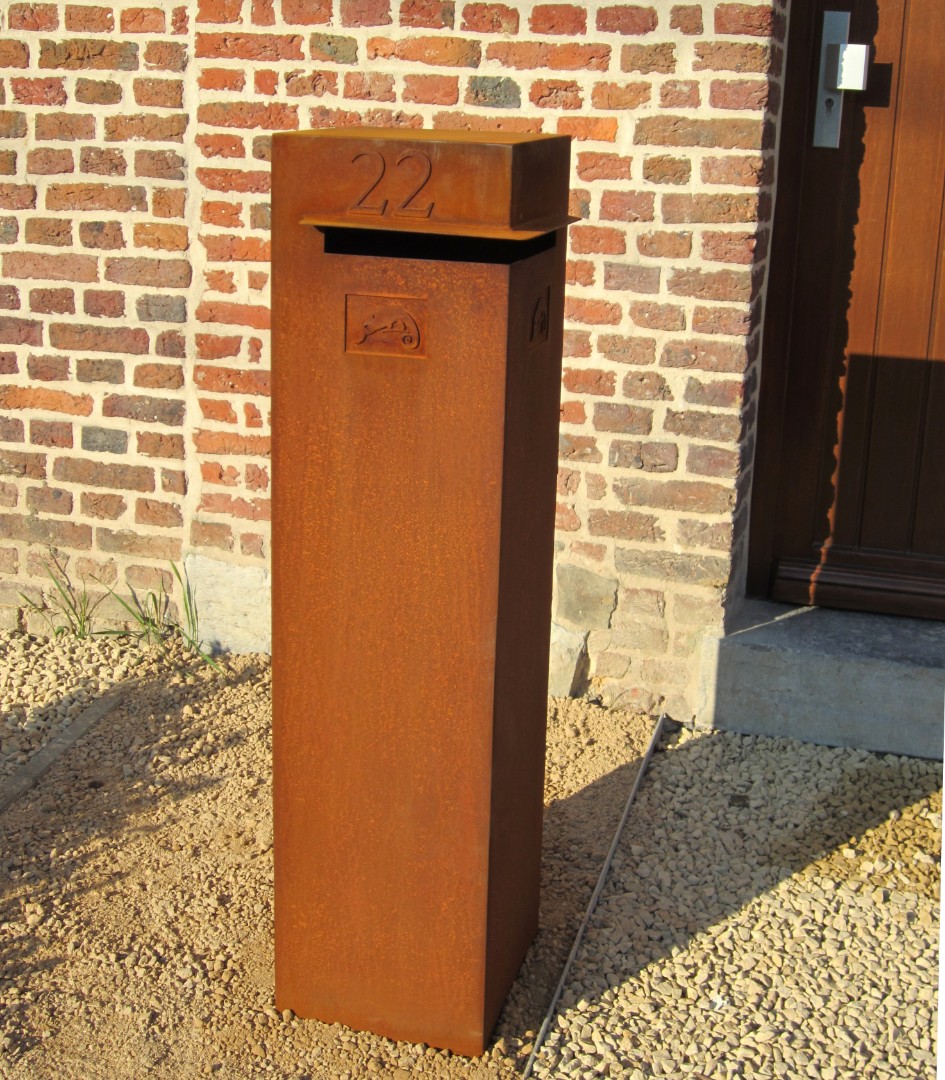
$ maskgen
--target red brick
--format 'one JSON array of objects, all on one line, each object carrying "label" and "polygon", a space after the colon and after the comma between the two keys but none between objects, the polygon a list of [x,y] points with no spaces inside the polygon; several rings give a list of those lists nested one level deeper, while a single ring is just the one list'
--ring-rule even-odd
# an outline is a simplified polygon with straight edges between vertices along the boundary
[{"label": "red brick", "polygon": [[163,357],[183,359],[186,355],[186,339],[183,333],[177,330],[164,330],[158,334],[155,343],[155,354]]},{"label": "red brick", "polygon": [[678,30],[687,35],[703,34],[702,5],[675,5],[670,11],[670,28]]},{"label": "red brick", "polygon": [[179,507],[174,504],[151,499],[137,499],[135,506],[135,521],[139,524],[151,525],[161,528],[180,528],[183,524],[183,516]]},{"label": "red brick", "polygon": [[326,24],[331,21],[332,9],[332,0],[281,0],[281,11],[283,22],[292,25],[317,25]]},{"label": "red brick", "polygon": [[123,248],[125,244],[121,226],[118,222],[96,222],[82,221],[79,228],[80,241],[83,247],[104,250],[115,250]]},{"label": "red brick", "polygon": [[92,183],[50,184],[46,194],[46,209],[51,210],[80,211],[105,210],[124,213],[134,210],[142,211],[147,209],[146,193],[144,187]]},{"label": "red brick", "polygon": [[597,402],[594,406],[593,423],[595,430],[625,434],[649,434],[652,428],[652,410],[644,407],[614,403]]},{"label": "red brick", "polygon": [[72,149],[55,149],[44,147],[30,150],[27,155],[27,171],[34,175],[47,175],[69,173],[74,172],[74,161]]},{"label": "red brick", "polygon": [[224,103],[210,103],[199,106],[197,114],[199,122],[216,127],[235,127],[273,130],[298,129],[298,106],[274,103],[230,102]]},{"label": "red brick", "polygon": [[529,99],[532,103],[542,108],[559,109],[580,109],[584,103],[580,88],[577,83],[571,81],[555,80],[538,80],[531,85]]},{"label": "red brick", "polygon": [[269,471],[265,468],[252,463],[247,463],[245,470],[245,481],[248,489],[254,491],[263,491],[268,490],[270,482]]},{"label": "red brick", "polygon": [[80,149],[80,165],[82,172],[111,176],[124,176],[127,170],[127,163],[123,151],[111,148],[87,147]]},{"label": "red brick", "polygon": [[53,467],[53,475],[56,480],[76,483],[91,487],[150,492],[154,490],[154,472],[150,467],[100,462],[88,459],[58,458]]},{"label": "red brick", "polygon": [[152,215],[157,218],[183,218],[186,206],[186,191],[181,188],[172,189],[154,188],[152,195]]},{"label": "red brick", "polygon": [[181,426],[184,420],[185,404],[180,400],[139,395],[130,396],[122,395],[107,395],[102,403],[102,416],[115,417],[134,420],[145,423],[158,423],[170,426]]},{"label": "red brick", "polygon": [[118,327],[88,326],[69,324],[52,324],[49,328],[50,344],[55,348],[86,352],[112,352],[138,354],[147,353],[149,348],[149,337],[146,330],[135,327]]},{"label": "red brick", "polygon": [[248,394],[268,396],[270,392],[270,376],[268,371],[255,371],[197,365],[193,372],[194,383],[198,389],[214,393],[229,394]]},{"label": "red brick", "polygon": [[100,527],[95,530],[96,545],[101,552],[115,552],[163,561],[179,561],[182,546],[179,539],[162,536],[148,536],[129,530],[113,531]]},{"label": "red brick", "polygon": [[185,449],[183,436],[153,432],[136,432],[136,439],[137,452],[143,456],[181,460],[185,457]]},{"label": "red brick", "polygon": [[27,371],[31,379],[38,381],[63,381],[69,378],[70,361],[68,357],[37,355],[29,355],[27,366]]},{"label": "red brick", "polygon": [[226,158],[242,158],[246,156],[244,140],[241,136],[212,134],[201,133],[196,136],[196,144],[205,158],[221,157]]},{"label": "red brick", "polygon": [[529,28],[532,33],[540,35],[553,35],[580,36],[586,33],[587,25],[587,12],[584,7],[572,4],[540,4],[535,6],[529,18]]},{"label": "red brick", "polygon": [[705,183],[733,186],[757,187],[771,182],[771,168],[769,162],[759,156],[742,156],[731,155],[723,157],[707,157],[701,161],[701,178]]},{"label": "red brick", "polygon": [[668,80],[660,86],[660,108],[696,108],[701,104],[700,87],[699,82],[692,80]]},{"label": "red brick", "polygon": [[67,515],[71,514],[73,506],[73,498],[71,493],[64,489],[48,487],[27,488],[26,497],[26,504],[28,512]]},{"label": "red brick", "polygon": [[197,398],[203,419],[221,423],[236,424],[238,420],[238,416],[229,401],[217,399]]},{"label": "red brick", "polygon": [[105,140],[123,142],[139,140],[154,142],[182,142],[188,125],[189,118],[186,114],[176,115],[158,115],[150,113],[135,115],[111,116],[105,118]]},{"label": "red brick", "polygon": [[118,318],[124,315],[125,307],[125,300],[124,293],[116,290],[86,290],[83,299],[83,309],[86,314],[96,317]]},{"label": "red brick", "polygon": [[231,527],[226,524],[201,522],[196,520],[191,522],[190,539],[192,544],[199,547],[210,547],[225,550],[233,550],[233,536]]},{"label": "red brick", "polygon": [[[46,78],[19,78],[13,77],[9,80],[13,99],[17,104],[39,106],[65,105],[67,101],[67,97],[64,85],[64,78],[60,77]],[[37,131],[37,138],[48,137],[41,135]],[[94,120],[92,127],[94,138]]]},{"label": "red brick", "polygon": [[0,386],[0,407],[7,409],[19,409],[56,412],[73,415],[91,415],[93,402],[89,395],[75,395],[62,391],[43,388]]},{"label": "red brick", "polygon": [[716,408],[737,408],[741,406],[743,394],[743,383],[739,380],[720,380],[704,382],[691,377],[687,383],[684,398],[687,403]]},{"label": "red brick", "polygon": [[121,12],[120,19],[120,29],[122,33],[162,33],[166,30],[164,12],[157,8],[130,8]]},{"label": "red brick", "polygon": [[574,225],[569,230],[571,249],[575,254],[623,254],[626,250],[626,237],[622,231],[614,228],[595,226]]},{"label": "red brick", "polygon": [[660,115],[643,118],[637,121],[634,132],[634,142],[638,145],[713,147],[751,149],[761,147],[762,128],[759,121],[751,120],[708,118],[701,119],[672,115]]},{"label": "red brick", "polygon": [[487,45],[486,59],[498,62],[503,66],[519,69],[548,68],[554,70],[581,70],[608,71],[611,53],[610,46],[602,44],[549,44],[542,42],[493,42]]},{"label": "red brick", "polygon": [[351,99],[391,102],[396,100],[393,76],[380,72],[347,72],[344,77],[344,96]]},{"label": "red brick", "polygon": [[56,30],[59,25],[57,5],[44,3],[14,3],[9,6],[7,26],[10,30],[27,31],[49,31]]},{"label": "red brick", "polygon": [[453,29],[455,20],[455,7],[454,0],[401,0],[399,13],[401,27],[440,29]]},{"label": "red brick", "polygon": [[626,84],[610,83],[598,83],[594,85],[592,93],[592,103],[594,108],[604,110],[625,110],[636,109],[649,102],[651,95],[651,87],[649,83],[639,82]]},{"label": "red brick", "polygon": [[39,67],[43,69],[92,70],[135,70],[138,66],[138,46],[133,43],[108,40],[72,38],[64,41],[41,40],[40,45]]},{"label": "red brick", "polygon": [[643,168],[644,179],[651,183],[668,184],[687,184],[691,176],[691,161],[686,158],[679,158],[667,155],[659,155],[645,158]]},{"label": "red brick", "polygon": [[645,301],[630,303],[629,310],[632,321],[637,325],[648,329],[667,330],[675,330],[684,329],[686,324],[684,308],[671,304],[663,304]]},{"label": "red brick", "polygon": [[94,80],[83,78],[76,79],[74,95],[76,101],[86,104],[94,104],[103,105],[116,104],[122,100],[122,88],[118,83],[110,80]]},{"label": "red brick", "polygon": [[691,411],[677,412],[670,409],[664,422],[664,430],[669,433],[682,434],[695,438],[715,442],[736,442],[740,432],[740,423],[738,417],[708,412]]},{"label": "red brick", "polygon": [[26,221],[25,238],[28,243],[39,245],[60,246],[70,246],[72,242],[71,221],[60,218],[49,219],[39,218],[31,218]]},{"label": "red brick", "polygon": [[767,233],[758,234],[753,232],[703,232],[702,237],[702,257],[707,260],[750,265],[765,254]]},{"label": "red brick", "polygon": [[698,72],[703,70],[768,73],[772,54],[768,46],[757,44],[713,41],[696,43],[693,70]]},{"label": "red brick", "polygon": [[4,475],[35,480],[46,480],[46,455],[42,453],[34,453],[3,449],[0,462]]},{"label": "red brick", "polygon": [[687,453],[686,464],[687,471],[694,474],[710,476],[735,478],[738,474],[740,467],[740,456],[739,451],[707,445],[695,445],[690,447]]},{"label": "red brick", "polygon": [[218,432],[198,429],[194,435],[194,444],[197,452],[220,456],[229,455],[258,456],[269,457],[271,440],[268,436],[250,435],[241,435],[229,432]]},{"label": "red brick", "polygon": [[181,109],[183,105],[183,82],[177,79],[138,78],[133,81],[133,91],[136,104],[142,107]]},{"label": "red brick", "polygon": [[636,243],[638,252],[642,255],[655,258],[661,258],[684,259],[690,256],[692,249],[692,232],[682,232],[655,231],[637,235]]},{"label": "red brick", "polygon": [[0,138],[8,138],[21,139],[26,137],[27,131],[26,114],[20,112],[0,111]]},{"label": "red brick", "polygon": [[660,279],[661,273],[659,267],[607,262],[604,266],[604,288],[608,290],[617,290],[640,294],[657,294],[660,290]]},{"label": "red brick", "polygon": [[13,374],[17,374],[19,370],[16,354],[12,352],[0,352],[0,375]]},{"label": "red brick", "polygon": [[299,35],[288,35],[227,32],[223,33],[196,33],[196,56],[206,58],[244,60],[256,62],[273,62],[281,60],[300,60],[304,59],[302,50],[303,38]]},{"label": "red brick", "polygon": [[600,8],[597,14],[596,27],[599,32],[616,33],[628,35],[641,35],[649,33],[657,28],[658,19],[656,8],[627,4],[619,4],[614,6]]},{"label": "red brick", "polygon": [[671,341],[664,347],[660,362],[663,367],[677,367],[692,368],[706,372],[744,372],[748,362],[748,356],[744,345],[736,345],[723,341]]},{"label": "red brick", "polygon": [[275,21],[274,0],[252,0],[251,5],[251,18],[253,25],[274,25]]},{"label": "red brick", "polygon": [[613,485],[614,492],[618,499],[626,505],[700,513],[724,513],[730,510],[734,504],[735,493],[733,488],[702,481],[668,480],[652,480],[638,477],[616,481]]},{"label": "red brick", "polygon": [[622,317],[622,310],[619,304],[595,299],[585,299],[574,297],[567,297],[565,301],[565,320],[598,325],[603,324],[616,324],[620,322]]},{"label": "red brick", "polygon": [[0,308],[7,310],[17,310],[20,306],[20,296],[18,287],[7,285],[0,285]]},{"label": "red brick", "polygon": [[458,78],[454,76],[420,75],[409,75],[404,75],[403,101],[421,104],[449,105],[456,104],[459,98],[458,85]]},{"label": "red brick", "polygon": [[242,338],[238,336],[221,336],[203,333],[196,333],[195,338],[198,357],[202,359],[217,359],[238,356],[242,342]]},{"label": "red brick", "polygon": [[632,158],[622,156],[612,153],[584,151],[577,154],[577,162],[576,171],[579,178],[585,181],[590,181],[603,179],[618,180],[629,180],[631,176]]},{"label": "red brick", "polygon": [[489,34],[517,34],[519,29],[519,12],[506,4],[488,3],[468,3],[463,6],[461,30]]},{"label": "red brick", "polygon": [[[198,78],[198,87],[205,90],[219,90],[242,91],[246,82],[245,72],[241,70],[222,68],[204,68]],[[239,4],[243,0],[237,0]]]},{"label": "red brick", "polygon": [[559,419],[561,424],[570,424],[583,425],[586,421],[586,413],[584,404],[579,401],[564,401],[560,403],[559,414]]},{"label": "red brick", "polygon": [[14,316],[0,316],[0,343],[18,345],[41,345],[43,341],[43,323],[37,320],[26,319]]},{"label": "red brick", "polygon": [[589,357],[591,353],[590,340],[591,336],[589,331],[582,330],[566,329],[563,336],[563,355],[569,357]]},{"label": "red brick", "polygon": [[[17,170],[17,152],[14,150],[0,150],[0,175],[13,176]],[[28,164],[27,167],[28,171],[40,171],[35,169],[31,170],[29,166],[29,162],[30,154],[36,152],[28,152],[27,159]],[[54,150],[50,153],[56,153]]]},{"label": "red brick", "polygon": [[83,282],[98,281],[98,260],[92,255],[42,255],[36,252],[3,252],[3,273],[6,278],[39,278],[51,281],[76,281]]},{"label": "red brick", "polygon": [[713,80],[710,84],[709,104],[715,109],[764,110],[769,102],[769,82],[765,79],[753,80]]},{"label": "red brick", "polygon": [[678,466],[678,447],[673,443],[629,441],[615,439],[611,443],[609,454],[609,464],[614,467],[633,469],[645,472],[667,473],[675,471]]},{"label": "red brick", "polygon": [[681,194],[663,195],[661,202],[662,216],[665,223],[669,224],[684,223],[736,223],[755,222],[759,216],[759,200],[757,194],[738,194],[698,195]]},{"label": "red brick", "polygon": [[196,19],[197,23],[218,23],[223,24],[239,22],[242,14],[243,0],[198,0]]},{"label": "red brick", "polygon": [[332,95],[338,93],[338,76],[336,72],[316,71],[307,73],[303,72],[290,72],[285,74],[285,86],[286,94],[291,97],[321,97],[327,94]]},{"label": "red brick", "polygon": [[568,260],[566,264],[566,285],[570,286],[574,285],[589,286],[593,285],[595,280],[595,264],[589,260]]},{"label": "red brick", "polygon": [[728,270],[708,271],[693,268],[673,271],[668,280],[667,287],[669,292],[676,295],[715,300],[744,301],[751,299],[752,293],[751,275],[745,271]]},{"label": "red brick", "polygon": [[182,73],[186,68],[188,61],[188,49],[185,44],[162,41],[151,41],[146,45],[144,54],[145,66],[153,70],[161,70]]},{"label": "red brick", "polygon": [[716,5],[714,22],[716,34],[749,35],[764,37],[783,37],[784,17],[775,11],[771,4],[720,3]]},{"label": "red brick", "polygon": [[269,193],[271,186],[271,178],[268,172],[225,169],[198,168],[196,172],[198,181],[210,190],[232,193],[240,192],[245,193]]},{"label": "red brick", "polygon": [[340,12],[342,25],[346,27],[375,26],[391,24],[390,4],[389,0],[340,0]]},{"label": "red brick", "polygon": [[24,443],[25,433],[23,421],[17,418],[5,417],[0,416],[0,441],[8,443]]},{"label": "red brick", "polygon": [[629,44],[622,46],[621,51],[620,69],[625,72],[639,72],[645,74],[674,74],[676,66],[675,46],[670,42],[651,45]]},{"label": "red brick", "polygon": [[598,448],[596,438],[592,436],[587,436],[559,434],[559,459],[563,460],[590,463],[598,463],[602,462],[602,456]]},{"label": "red brick", "polygon": [[189,247],[189,231],[187,227],[182,225],[159,224],[153,223],[137,223],[134,227],[134,243],[135,247],[167,251],[183,251]]},{"label": "red brick", "polygon": [[611,397],[615,395],[615,384],[616,378],[615,373],[597,369],[581,369],[565,368],[563,374],[563,385],[566,390],[572,393]]},{"label": "red brick", "polygon": [[735,308],[703,307],[697,306],[693,312],[692,329],[695,333],[714,334],[721,334],[737,336],[744,336],[748,334],[753,326],[750,312]]},{"label": "red brick", "polygon": [[183,385],[184,380],[182,367],[178,364],[150,363],[141,363],[135,369],[133,383],[136,387],[166,389],[177,389]]},{"label": "red brick", "polygon": [[581,521],[572,507],[562,503],[557,503],[555,525],[556,530],[568,532],[574,532],[580,530],[581,526]]},{"label": "red brick", "polygon": [[422,36],[395,41],[384,38],[369,38],[367,48],[368,59],[392,59],[409,63],[418,63],[451,67],[479,67],[481,55],[481,47],[479,42],[464,38],[444,36],[440,37]]},{"label": "red brick", "polygon": [[105,278],[117,284],[148,286],[154,288],[185,288],[191,283],[192,271],[190,264],[184,260],[141,257],[131,258],[114,257],[106,260],[105,271]]},{"label": "red brick", "polygon": [[268,307],[214,300],[204,300],[197,306],[196,317],[199,321],[245,326],[260,329],[268,329],[270,325],[270,312]]},{"label": "red brick", "polygon": [[200,468],[202,480],[206,483],[233,487],[239,483],[240,475],[239,470],[230,465],[224,467],[218,462],[201,462]]},{"label": "red brick", "polygon": [[664,533],[655,516],[631,511],[614,511],[595,509],[590,512],[588,520],[588,528],[591,536],[602,536],[631,541],[656,542],[664,539]]},{"label": "red brick", "polygon": [[30,291],[29,298],[31,311],[44,314],[71,314],[75,312],[75,299],[73,290],[68,288],[59,289],[35,289]]},{"label": "red brick", "polygon": [[248,500],[236,497],[223,493],[204,493],[197,511],[218,514],[227,514],[237,518],[248,520],[270,520],[271,516],[270,503],[269,499],[256,499]]},{"label": "red brick", "polygon": [[576,140],[602,141],[615,142],[618,128],[616,118],[592,117],[563,117],[558,118],[556,125],[556,133],[569,136]]},{"label": "red brick", "polygon": [[5,40],[0,39],[0,68],[26,68],[29,64],[29,48],[26,43],[7,39]]},{"label": "red brick", "polygon": [[0,184],[0,208],[11,210],[21,210],[34,208],[36,204],[37,191],[33,185],[23,184]]},{"label": "red brick", "polygon": [[8,539],[50,547],[63,547],[71,549],[86,550],[90,549],[92,544],[92,530],[88,526],[65,521],[43,519],[30,515],[0,515],[0,534]]}]

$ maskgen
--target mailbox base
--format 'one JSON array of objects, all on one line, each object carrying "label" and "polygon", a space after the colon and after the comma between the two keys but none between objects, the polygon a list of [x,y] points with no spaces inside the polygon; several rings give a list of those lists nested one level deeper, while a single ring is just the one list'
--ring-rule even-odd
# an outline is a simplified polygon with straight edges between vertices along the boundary
[{"label": "mailbox base", "polygon": [[506,994],[537,929],[565,248],[563,228],[531,242],[443,243],[440,238],[386,235],[298,226],[305,205],[297,170],[274,162],[273,639],[276,1004],[298,1014],[477,1057],[484,1051]]}]

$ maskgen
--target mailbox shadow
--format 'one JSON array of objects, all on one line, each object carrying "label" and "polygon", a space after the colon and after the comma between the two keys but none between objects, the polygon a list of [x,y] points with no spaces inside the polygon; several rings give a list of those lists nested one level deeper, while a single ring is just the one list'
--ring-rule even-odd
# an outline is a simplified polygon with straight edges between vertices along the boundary
[{"label": "mailbox shadow", "polygon": [[[748,748],[721,772],[717,738],[695,739],[666,752],[680,738],[677,731],[664,735],[637,793],[612,868],[559,1008],[582,998],[590,1002],[678,950],[790,876],[825,859],[831,864],[824,874],[862,876],[859,861],[840,857],[839,850],[889,819],[891,814],[941,791],[942,777],[938,764],[873,753],[854,754],[818,747],[810,753],[837,754],[831,789],[797,780],[786,798],[784,776],[798,773],[797,744],[784,740],[765,740],[767,756],[775,746],[783,748],[786,769],[759,773],[749,749],[756,737],[748,737]],[[549,809],[545,818],[541,929],[508,998],[494,1038],[524,1041],[527,1050],[544,1018],[626,802],[639,762],[634,760]],[[596,965],[588,958],[587,941],[612,944],[603,963]],[[866,878],[874,885],[889,887],[886,877]],[[527,1053],[516,1060],[516,1073],[524,1072]],[[627,1056],[627,1068],[640,1064]]]}]

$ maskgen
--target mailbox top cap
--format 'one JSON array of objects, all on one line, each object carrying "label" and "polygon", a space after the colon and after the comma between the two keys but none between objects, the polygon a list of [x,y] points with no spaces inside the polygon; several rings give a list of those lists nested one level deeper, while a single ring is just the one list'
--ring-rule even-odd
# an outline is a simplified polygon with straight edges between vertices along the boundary
[{"label": "mailbox top cap", "polygon": [[570,136],[514,133],[351,128],[279,133],[273,138],[274,201],[282,190],[293,189],[304,207],[299,219],[304,224],[325,228],[349,228],[521,240],[559,229],[575,219],[568,215],[570,180]]}]

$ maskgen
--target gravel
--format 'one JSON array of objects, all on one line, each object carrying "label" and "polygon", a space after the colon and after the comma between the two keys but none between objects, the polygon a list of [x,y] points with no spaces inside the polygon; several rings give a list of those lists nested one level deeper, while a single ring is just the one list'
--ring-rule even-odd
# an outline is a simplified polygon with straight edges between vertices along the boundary
[{"label": "gravel", "polygon": [[[0,815],[0,1076],[6,1078],[275,1077],[350,1080],[366,1076],[512,1077],[522,1073],[653,728],[652,717],[602,710],[586,700],[550,699],[541,929],[510,995],[489,1051],[475,1060],[275,1012],[272,977],[272,830],[270,800],[270,672],[266,656],[228,658],[222,671],[119,643],[48,642],[8,633],[2,640],[0,777],[8,775],[114,681],[135,675],[120,704],[62,756],[31,790]],[[535,1076],[859,1078],[934,1077],[941,829],[941,766],[937,763],[730,734],[681,731],[665,737],[640,788],[609,877],[550,1031],[536,1058]]]}]

